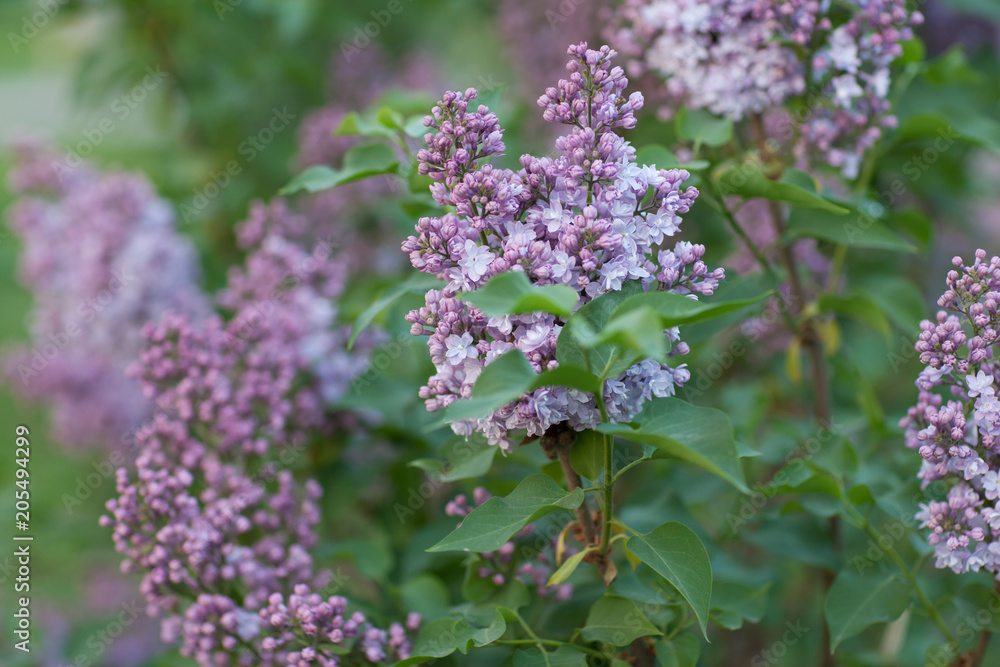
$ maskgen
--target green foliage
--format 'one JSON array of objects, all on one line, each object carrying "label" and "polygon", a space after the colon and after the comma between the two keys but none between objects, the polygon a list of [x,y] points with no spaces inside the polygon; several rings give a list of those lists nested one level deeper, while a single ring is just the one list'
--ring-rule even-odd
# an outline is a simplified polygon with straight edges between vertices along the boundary
[{"label": "green foliage", "polygon": [[628,645],[638,638],[663,634],[658,628],[652,624],[633,601],[619,596],[605,595],[591,607],[585,623],[581,629],[582,634],[590,640],[606,642],[620,647]]},{"label": "green foliage", "polygon": [[397,174],[399,164],[392,149],[383,143],[358,145],[346,152],[341,169],[334,169],[324,165],[317,165],[310,167],[280,190],[280,194],[287,195],[302,191],[314,193],[374,176],[379,175]]},{"label": "green foliage", "polygon": [[738,195],[746,199],[761,198],[790,204],[796,207],[821,211],[835,215],[844,215],[849,211],[842,206],[820,196],[812,189],[802,187],[801,180],[794,178],[794,171],[781,180],[772,180],[761,170],[760,165],[751,162],[731,167],[713,176],[717,183],[716,187],[721,196]]},{"label": "green foliage", "polygon": [[832,652],[844,640],[857,634],[874,624],[892,621],[899,617],[910,603],[910,585],[897,574],[872,572],[866,575],[860,575],[852,568],[839,573],[828,593],[824,614],[830,629]]},{"label": "green foliage", "polygon": [[509,271],[492,278],[486,285],[474,291],[462,294],[460,298],[469,302],[488,316],[497,316],[538,312],[550,313],[562,317],[568,317],[580,298],[576,291],[568,286],[560,285],[537,286],[532,284],[522,272]]},{"label": "green foliage", "polygon": [[662,640],[656,643],[657,660],[660,667],[693,667],[697,665],[700,654],[700,646],[696,636],[689,634],[682,634],[670,640]]},{"label": "green foliage", "polygon": [[714,409],[697,407],[676,398],[662,398],[649,401],[632,425],[618,424],[603,424],[598,430],[648,445],[668,455],[697,465],[721,477],[743,491],[747,491],[746,483],[733,433],[732,425],[725,413]]},{"label": "green foliage", "polygon": [[676,522],[668,522],[645,534],[638,534],[630,538],[627,543],[629,551],[673,585],[693,609],[703,634],[707,637],[707,626],[712,595],[712,570],[707,551],[698,536],[684,525]]},{"label": "green foliage", "polygon": [[527,524],[550,513],[563,510],[573,510],[583,502],[583,492],[579,489],[569,492],[559,487],[548,475],[536,474],[525,478],[508,496],[491,498],[468,514],[457,529],[433,546],[428,551],[459,551],[488,552],[496,550]]}]

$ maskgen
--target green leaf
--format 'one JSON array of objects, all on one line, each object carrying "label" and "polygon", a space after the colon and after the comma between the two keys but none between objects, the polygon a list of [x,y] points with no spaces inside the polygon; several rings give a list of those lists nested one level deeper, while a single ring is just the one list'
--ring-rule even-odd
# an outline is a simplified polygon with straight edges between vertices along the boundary
[{"label": "green leaf", "polygon": [[675,127],[679,138],[697,143],[715,147],[721,146],[730,142],[733,136],[733,123],[731,119],[717,117],[706,111],[682,107],[675,118]]},{"label": "green leaf", "polygon": [[736,630],[743,626],[744,621],[757,622],[762,618],[766,608],[769,584],[756,588],[740,583],[723,581],[714,581],[713,585],[712,598],[712,611],[713,619],[721,626],[731,630]]},{"label": "green leaf", "polygon": [[932,221],[922,212],[914,208],[909,208],[902,211],[892,211],[889,215],[887,222],[891,227],[902,230],[911,236],[919,245],[923,249],[927,249],[934,235],[934,227]]},{"label": "green leaf", "polygon": [[680,161],[675,154],[664,146],[656,144],[647,144],[638,149],[636,153],[636,162],[643,165],[669,169],[679,167]]},{"label": "green leaf", "polygon": [[911,63],[920,63],[926,58],[926,49],[922,40],[918,37],[914,37],[901,43],[903,51],[902,56],[897,60],[898,64],[903,65]]},{"label": "green leaf", "polygon": [[889,321],[885,314],[867,293],[855,289],[842,294],[824,294],[819,297],[818,304],[822,311],[831,312],[850,317],[867,323],[889,340],[891,336],[891,330]]},{"label": "green leaf", "polygon": [[444,460],[427,458],[411,461],[409,465],[423,470],[440,482],[451,482],[463,479],[483,477],[488,471],[499,448],[489,444],[481,434],[475,433],[467,439],[461,437],[452,439],[445,444],[440,453]]},{"label": "green leaf", "polygon": [[392,130],[398,130],[403,128],[403,119],[400,113],[389,107],[385,106],[380,108],[376,115],[376,121],[382,126]]},{"label": "green leaf", "polygon": [[457,401],[444,410],[445,422],[482,417],[520,397],[538,376],[522,352],[515,349],[502,354],[485,367],[473,386],[471,398]]},{"label": "green leaf", "polygon": [[[896,134],[898,143],[928,139],[933,139],[935,144],[942,140],[946,142],[944,150],[934,148],[940,152],[948,149],[956,140],[1000,153],[1000,123],[973,110],[967,109],[948,109],[944,112],[927,112],[912,115],[902,122]],[[903,170],[905,175],[910,167],[918,175],[923,171],[920,166],[922,163],[905,163]]]},{"label": "green leaf", "polygon": [[744,492],[748,492],[733,433],[732,425],[725,413],[714,409],[695,406],[676,398],[656,398],[646,403],[642,411],[635,419],[636,427],[624,424],[601,424],[598,430],[642,443],[652,445],[669,455],[697,465],[723,478]]},{"label": "green leaf", "polygon": [[446,284],[433,276],[421,273],[415,273],[404,281],[393,285],[388,288],[367,308],[357,317],[353,324],[348,346],[352,347],[358,337],[371,323],[375,318],[404,295],[414,293],[422,294],[432,289],[442,289]]},{"label": "green leaf", "polygon": [[583,502],[584,496],[582,489],[576,489],[571,492],[565,490],[545,474],[535,474],[526,478],[506,497],[492,497],[467,515],[458,528],[428,550],[432,552],[455,551],[490,552],[498,549],[527,524],[552,512],[563,510],[575,510]]},{"label": "green leaf", "polygon": [[920,290],[908,280],[904,278],[881,275],[864,283],[864,287],[877,307],[884,312],[887,316],[902,332],[909,334],[919,330],[920,323],[925,317],[924,299]]},{"label": "green leaf", "polygon": [[340,124],[334,131],[334,136],[352,136],[391,137],[395,136],[395,132],[375,119],[370,118],[370,114],[363,115],[355,111],[348,113]]},{"label": "green leaf", "polygon": [[718,190],[721,196],[738,195],[746,199],[761,198],[788,203],[801,208],[821,210],[833,214],[847,214],[848,210],[792,182],[774,181],[761,172],[758,165],[747,163],[727,170],[718,177]]},{"label": "green leaf", "polygon": [[901,615],[910,602],[910,585],[896,574],[872,572],[866,575],[858,575],[854,569],[847,569],[840,572],[829,589],[825,606],[825,615],[830,632],[831,654],[843,640],[858,634],[872,625],[892,621]]},{"label": "green leaf", "polygon": [[632,352],[628,357],[634,362],[646,358],[661,360],[665,357],[667,349],[667,339],[661,319],[653,309],[644,306],[631,309],[611,319],[601,331],[593,332],[582,329],[575,332],[578,340],[588,349],[609,345]]},{"label": "green leaf", "polygon": [[412,657],[395,663],[395,667],[405,667],[419,664],[435,658],[445,657],[452,654],[456,649],[465,654],[474,647],[486,646],[500,638],[506,630],[505,610],[501,608],[494,608],[489,625],[484,626],[478,623],[472,618],[442,618],[431,623],[423,629],[411,652]]},{"label": "green leaf", "polygon": [[357,539],[338,540],[324,556],[332,560],[347,559],[354,563],[363,576],[373,579],[380,580],[387,576],[394,565],[393,553],[383,539]]},{"label": "green leaf", "polygon": [[547,652],[543,655],[542,651],[538,648],[522,649],[515,652],[513,661],[514,667],[587,667],[586,654],[569,644],[560,645],[554,652]]},{"label": "green leaf", "polygon": [[461,299],[472,304],[488,316],[542,312],[553,314],[564,318],[569,316],[579,300],[579,294],[573,289],[565,285],[555,285],[535,286],[520,272],[508,271],[494,277],[483,286],[473,291],[460,294]]},{"label": "green leaf", "polygon": [[350,111],[344,118],[333,132],[334,136],[341,137],[393,137],[397,134],[394,129],[382,123],[377,112],[374,118],[370,111],[361,114],[356,111]]},{"label": "green leaf", "polygon": [[821,493],[837,498],[841,497],[843,492],[839,484],[831,477],[810,461],[794,460],[775,474],[770,483],[763,487],[768,491],[766,495],[771,496],[790,494]]},{"label": "green leaf", "polygon": [[[710,304],[742,300],[753,301],[766,293],[773,295],[776,282],[767,273],[762,272],[743,276],[729,275],[708,300]],[[708,321],[685,324],[683,339],[690,345],[707,340],[728,328],[742,324],[750,317],[760,312],[772,297],[766,297],[741,309]],[[746,350],[738,351],[741,356]],[[740,346],[736,346],[735,350],[740,350]],[[689,384],[690,389],[696,388]]]},{"label": "green leaf", "polygon": [[429,128],[425,126],[423,120],[427,116],[424,114],[416,114],[406,119],[403,126],[403,131],[409,136],[416,138],[423,138],[424,135],[429,132]]},{"label": "green leaf", "polygon": [[657,661],[660,667],[696,667],[700,654],[700,643],[696,636],[685,632],[671,640],[661,640],[655,644]]},{"label": "green leaf", "polygon": [[491,623],[484,627],[476,625],[469,618],[461,619],[455,628],[456,646],[461,653],[466,654],[474,647],[487,645],[499,639],[506,630],[506,622],[502,613],[497,609],[494,613]]},{"label": "green leaf", "polygon": [[596,549],[596,547],[590,547],[574,554],[565,560],[559,568],[551,575],[546,584],[548,586],[552,586],[560,584],[566,581],[573,573],[587,555]]},{"label": "green leaf", "polygon": [[691,606],[707,640],[707,623],[709,616],[712,593],[712,571],[708,553],[698,536],[683,524],[676,522],[668,522],[648,533],[636,535],[628,539],[627,547],[632,553],[671,583]]},{"label": "green leaf", "polygon": [[279,191],[283,196],[305,190],[310,194],[377,175],[397,173],[398,163],[393,149],[386,144],[378,143],[357,146],[348,151],[344,158],[343,165],[340,169],[334,169],[325,165],[315,165],[307,169]]},{"label": "green leaf", "polygon": [[610,316],[609,325],[628,313],[641,308],[650,308],[660,316],[660,326],[664,329],[671,327],[708,321],[731,314],[759,302],[773,294],[773,289],[751,298],[722,301],[718,300],[696,301],[683,295],[659,291],[646,292],[630,297],[614,310]]},{"label": "green leaf", "polygon": [[411,651],[411,658],[396,662],[394,667],[406,667],[423,663],[431,659],[443,657],[450,655],[456,650],[456,628],[459,622],[458,618],[444,618],[433,621],[422,630]]},{"label": "green leaf", "polygon": [[439,618],[447,614],[450,605],[449,590],[444,581],[435,575],[427,572],[421,572],[406,580],[399,588],[401,602],[407,610],[419,613],[425,618]]},{"label": "green leaf", "polygon": [[605,436],[593,430],[586,430],[577,434],[570,453],[570,462],[574,470],[591,480],[596,482],[604,468],[604,444]]},{"label": "green leaf", "polygon": [[608,642],[616,646],[626,646],[637,638],[663,634],[642,612],[634,602],[626,598],[612,595],[605,595],[592,606],[581,632],[588,640]]},{"label": "green leaf", "polygon": [[790,213],[786,231],[781,240],[786,243],[802,238],[814,238],[842,244],[852,247],[884,249],[903,252],[916,252],[916,247],[901,238],[876,217],[865,211],[855,211],[855,215],[847,216],[838,216],[822,211],[794,210]]},{"label": "green leaf", "polygon": [[443,423],[460,420],[480,418],[517,399],[525,393],[547,386],[566,386],[593,393],[599,390],[600,384],[592,374],[581,368],[564,365],[537,375],[521,351],[515,349],[505,353],[486,366],[476,381],[470,398],[458,400],[443,411]]},{"label": "green leaf", "polygon": [[[634,363],[633,358],[621,358],[620,350],[609,344],[601,345],[595,348],[588,348],[582,344],[580,338],[593,339],[608,323],[611,313],[628,298],[642,291],[638,281],[629,281],[623,285],[623,290],[609,292],[583,305],[567,321],[561,332],[557,342],[557,359],[561,365],[570,365],[589,369],[596,375],[604,373],[605,377],[614,377],[623,372]],[[611,362],[617,356],[617,361]]]},{"label": "green leaf", "polygon": [[662,145],[654,144],[646,144],[637,150],[636,163],[660,169],[667,169],[682,168],[691,171],[701,171],[711,166],[707,160],[694,160],[682,164],[675,154]]}]

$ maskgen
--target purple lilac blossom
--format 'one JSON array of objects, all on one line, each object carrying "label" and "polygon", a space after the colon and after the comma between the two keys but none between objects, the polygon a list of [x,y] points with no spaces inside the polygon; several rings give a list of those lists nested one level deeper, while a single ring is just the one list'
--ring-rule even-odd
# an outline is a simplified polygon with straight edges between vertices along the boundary
[{"label": "purple lilac blossom", "polygon": [[300,222],[281,200],[267,206],[256,204],[248,222],[238,230],[238,238],[249,253],[244,267],[234,268],[217,302],[232,315],[226,321],[214,316],[197,323],[180,314],[167,313],[158,324],[145,326],[146,347],[130,370],[158,410],[136,435],[138,454],[133,475],[123,468],[117,472],[118,497],[110,501],[101,523],[112,528],[116,549],[124,555],[123,571],[143,573],[141,588],[151,615],[160,616],[163,641],[181,644],[181,653],[205,665],[339,665],[343,648],[368,664],[382,664],[407,657],[410,645],[406,630],[414,630],[420,619],[382,631],[369,623],[361,612],[348,613],[346,599],[335,594],[340,584],[316,568],[308,549],[316,544],[321,488],[314,479],[300,483],[292,473],[301,456],[343,423],[326,407],[345,393],[352,377],[365,367],[365,351],[345,352],[345,331],[335,328],[333,300],[343,289],[345,267],[321,244],[311,250],[290,240],[284,232],[300,229]]},{"label": "purple lilac blossom", "polygon": [[[419,172],[432,178],[431,194],[442,207],[455,207],[441,218],[420,218],[413,235],[402,246],[416,269],[448,281],[447,287],[427,293],[425,306],[408,314],[414,335],[429,335],[430,354],[437,372],[419,392],[431,412],[469,395],[483,367],[513,348],[522,351],[538,373],[556,367],[555,348],[564,320],[544,313],[490,318],[458,298],[459,293],[474,290],[505,270],[523,272],[535,285],[558,284],[574,287],[582,304],[635,280],[644,289],[666,290],[694,297],[711,294],[725,274],[722,269],[709,270],[701,260],[705,247],[682,242],[661,250],[664,241],[678,233],[681,219],[698,195],[697,189],[680,187],[689,176],[687,170],[666,170],[635,164],[634,150],[615,130],[635,127],[634,112],[642,106],[642,94],[623,95],[627,81],[621,68],[610,65],[616,53],[607,47],[590,51],[584,42],[570,47],[569,76],[538,99],[546,121],[570,126],[571,132],[556,139],[557,157],[521,156],[519,172],[483,163],[504,152],[503,133],[496,116],[483,105],[475,106],[476,91],[448,92],[424,123],[433,130],[424,136],[428,147],[418,152]],[[518,430],[537,437],[554,425],[579,430],[595,427],[600,418],[594,396],[572,388],[548,387],[530,393],[483,419],[454,423],[453,430],[465,436],[477,430],[508,452]],[[669,396],[690,377],[688,370],[647,359],[605,383],[604,394],[609,419],[626,422],[653,396]],[[686,354],[687,348],[672,328],[673,354]]]},{"label": "purple lilac blossom", "polygon": [[20,196],[8,213],[9,227],[23,239],[20,279],[32,292],[36,303],[30,319],[31,347],[16,350],[6,358],[7,374],[14,389],[28,399],[51,406],[53,427],[58,441],[71,446],[103,444],[113,446],[151,414],[151,405],[123,372],[143,347],[142,326],[171,309],[198,320],[209,313],[209,302],[198,286],[199,271],[193,245],[175,230],[175,213],[142,176],[117,172],[102,173],[84,163],[71,170],[59,164],[57,156],[35,143],[15,146],[17,161],[10,177],[13,191]]},{"label": "purple lilac blossom", "polygon": [[668,116],[678,104],[739,120],[753,114],[761,114],[807,92],[809,110],[799,125],[793,151],[798,165],[805,167],[818,156],[848,179],[857,178],[864,154],[879,140],[885,130],[897,126],[888,101],[891,63],[903,53],[901,43],[913,37],[912,27],[924,21],[920,12],[907,12],[904,0],[856,0],[846,3],[854,10],[846,22],[836,25],[831,20],[831,4],[810,0],[627,0],[614,14],[607,36],[630,57],[630,74],[650,72],[665,80]]},{"label": "purple lilac blossom", "polygon": [[945,500],[926,503],[916,517],[931,531],[927,540],[934,547],[937,568],[949,568],[958,573],[983,569],[996,574],[1000,571],[1000,509],[997,502],[1000,491],[1000,439],[1000,405],[996,394],[1000,370],[994,351],[1000,325],[997,308],[1000,297],[1000,257],[987,258],[986,251],[979,249],[972,264],[967,266],[960,257],[953,258],[954,269],[947,274],[947,289],[937,302],[941,309],[933,321],[923,320],[915,349],[925,367],[917,379],[918,401],[901,421],[907,447],[918,451],[923,460],[919,476],[924,487],[938,481],[949,486]]}]

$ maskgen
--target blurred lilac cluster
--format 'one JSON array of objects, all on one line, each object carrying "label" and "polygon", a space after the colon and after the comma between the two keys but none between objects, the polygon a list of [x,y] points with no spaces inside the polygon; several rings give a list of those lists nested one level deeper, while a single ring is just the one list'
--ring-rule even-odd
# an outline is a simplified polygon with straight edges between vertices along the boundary
[{"label": "blurred lilac cluster", "polygon": [[[863,156],[896,121],[889,111],[890,64],[902,54],[902,42],[912,38],[912,26],[923,22],[920,12],[908,12],[904,0],[856,0],[838,5],[811,0],[628,0],[614,13],[607,37],[630,58],[630,74],[650,72],[666,80],[664,101],[669,116],[677,105],[706,110],[737,120],[780,106],[791,98],[806,95],[805,112],[789,118],[777,141],[793,139],[795,156],[801,167],[818,157],[849,179],[857,178]],[[850,6],[849,16],[840,16],[840,5]]]},{"label": "blurred lilac cluster", "polygon": [[[545,120],[570,126],[573,131],[556,139],[557,158],[522,155],[518,172],[482,163],[504,151],[503,133],[496,116],[483,105],[474,106],[476,91],[448,92],[424,123],[434,131],[424,135],[428,147],[417,154],[420,172],[432,177],[431,193],[439,205],[456,209],[440,218],[421,218],[413,235],[402,246],[416,268],[449,282],[447,288],[428,292],[425,306],[408,314],[414,335],[429,335],[431,356],[437,372],[420,392],[432,412],[468,395],[483,368],[507,350],[521,350],[538,373],[556,367],[555,346],[564,321],[552,315],[540,314],[490,318],[459,299],[458,293],[477,289],[494,276],[507,271],[523,272],[534,284],[565,284],[579,292],[581,304],[635,281],[645,289],[660,289],[688,295],[711,294],[724,275],[720,268],[710,272],[701,260],[705,248],[680,241],[672,249],[656,250],[679,231],[680,215],[687,212],[699,193],[693,188],[681,189],[689,174],[683,170],[660,170],[635,164],[634,149],[615,130],[635,127],[635,111],[642,107],[642,94],[622,95],[628,82],[621,68],[610,65],[615,52],[607,47],[592,51],[583,43],[570,47],[569,76],[539,98]],[[556,424],[579,430],[593,427],[601,418],[594,397],[578,390],[552,387],[540,389],[480,420],[453,424],[455,431],[466,436],[476,429],[508,451],[519,428],[537,437]],[[608,416],[615,421],[629,420],[651,396],[670,396],[689,376],[689,371],[646,359],[604,385]],[[672,329],[673,354],[686,354],[687,347]]]},{"label": "blurred lilac cluster", "polygon": [[85,163],[72,169],[61,166],[55,155],[35,143],[15,145],[16,162],[10,176],[12,190],[19,198],[8,212],[9,227],[23,239],[20,279],[33,293],[35,302],[30,324],[32,347],[15,350],[5,358],[10,385],[25,398],[52,406],[52,423],[57,439],[69,445],[116,445],[148,416],[152,407],[123,372],[143,348],[142,327],[170,309],[197,321],[210,313],[210,303],[198,285],[199,270],[193,245],[175,230],[175,216],[169,204],[157,196],[144,176],[117,172],[100,173]]},{"label": "blurred lilac cluster", "polygon": [[[480,554],[483,560],[476,572],[477,578],[490,581],[494,586],[502,586],[513,579],[535,590],[540,598],[552,598],[556,600],[567,600],[572,596],[573,586],[565,583],[548,587],[547,582],[555,570],[551,554],[555,550],[556,540],[539,532],[532,523],[522,529],[496,551]],[[464,517],[474,509],[464,494],[460,494],[446,505],[447,516]],[[485,488],[479,487],[474,489],[473,498],[476,508],[492,497]],[[575,552],[567,551],[567,557]]]},{"label": "blurred lilac cluster", "polygon": [[310,250],[286,237],[302,227],[300,218],[280,200],[269,205],[257,204],[237,235],[249,254],[244,267],[233,268],[218,303],[233,314],[226,322],[215,316],[196,322],[181,314],[167,313],[159,324],[145,326],[146,348],[130,371],[156,406],[155,417],[138,430],[136,473],[118,470],[118,498],[110,501],[102,525],[113,527],[115,547],[124,555],[123,569],[144,574],[141,588],[152,614],[163,616],[163,640],[182,643],[182,653],[204,664],[337,665],[346,648],[374,663],[405,657],[410,645],[402,625],[385,632],[369,624],[362,614],[346,615],[346,601],[335,594],[340,584],[325,585],[326,573],[317,572],[308,550],[315,544],[321,489],[314,480],[298,483],[292,471],[311,445],[333,432],[341,417],[328,412],[327,405],[341,396],[366,363],[365,347],[348,354],[344,349],[345,331],[335,328],[334,300],[343,288],[344,266],[324,243]]},{"label": "blurred lilac cluster", "polygon": [[[682,104],[739,120],[748,115],[782,103],[788,98],[805,92],[804,69],[791,44],[807,45],[817,22],[818,2],[798,0],[783,3],[757,0],[628,0],[618,9],[608,36],[630,58],[629,73],[636,77],[648,71],[666,79],[667,99],[671,105]],[[781,43],[779,36],[788,39],[790,43]]]},{"label": "blurred lilac cluster", "polygon": [[[997,453],[1000,442],[1000,403],[996,394],[1000,368],[993,349],[1000,332],[1000,317],[997,310],[1000,299],[1000,256],[987,260],[986,251],[979,249],[972,265],[965,265],[960,257],[953,258],[954,269],[947,274],[947,289],[937,302],[941,309],[934,321],[924,321],[915,348],[926,367],[916,381],[920,397],[899,425],[905,429],[906,446],[917,450],[924,460],[919,474],[924,486],[941,479],[949,485],[946,499],[922,505],[917,517],[930,530],[929,543],[934,546],[938,567],[951,569],[957,573],[984,570],[1000,573],[1000,457]],[[946,390],[945,395],[933,391],[939,387]]]}]

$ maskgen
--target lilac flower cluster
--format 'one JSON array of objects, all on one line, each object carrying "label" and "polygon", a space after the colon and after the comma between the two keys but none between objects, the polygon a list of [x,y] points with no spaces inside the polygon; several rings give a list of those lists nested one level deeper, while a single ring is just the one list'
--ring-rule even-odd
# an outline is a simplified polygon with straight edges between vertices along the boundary
[{"label": "lilac flower cluster", "polygon": [[359,614],[347,615],[345,599],[336,595],[337,581],[324,589],[327,574],[317,571],[308,550],[315,544],[321,489],[314,480],[298,483],[291,469],[312,444],[329,435],[338,422],[326,406],[341,396],[364,364],[364,352],[345,353],[343,331],[335,330],[332,300],[343,289],[344,269],[323,245],[310,251],[287,238],[286,231],[300,229],[295,215],[280,201],[256,206],[237,236],[249,252],[245,267],[233,269],[218,301],[232,316],[226,321],[214,316],[197,323],[184,315],[167,313],[158,324],[145,327],[147,346],[130,371],[156,406],[156,415],[137,432],[138,453],[134,478],[124,469],[118,471],[118,498],[111,500],[101,525],[110,526],[125,571],[143,573],[141,588],[151,614],[161,616],[164,641],[181,643],[181,652],[205,665],[337,665],[349,650],[375,664],[406,657],[410,645],[402,625],[383,632]]},{"label": "lilac flower cluster", "polygon": [[793,0],[781,3],[755,0],[627,0],[617,11],[609,36],[631,58],[630,74],[637,76],[648,71],[666,79],[667,100],[672,106],[679,103],[695,108],[702,108],[738,120],[751,113],[759,113],[805,91],[804,69],[790,44],[783,44],[779,36],[799,45],[807,44],[817,23],[818,3],[810,0]]},{"label": "lilac flower cluster", "polygon": [[923,16],[918,11],[908,12],[905,0],[873,0],[866,2],[855,1],[856,11],[847,22],[837,27],[825,36],[825,44],[813,55],[813,85],[822,90],[822,96],[829,103],[815,107],[801,129],[801,137],[794,150],[800,165],[806,165],[814,152],[824,156],[830,165],[839,168],[845,179],[857,178],[864,155],[881,137],[884,130],[896,127],[897,121],[888,98],[891,83],[890,64],[903,53],[901,42],[913,38],[912,27],[923,22]]},{"label": "lilac flower cluster", "polygon": [[[938,567],[951,569],[957,573],[984,570],[1000,574],[1000,508],[996,502],[1000,496],[1000,439],[1000,405],[996,393],[1000,370],[993,348],[1000,333],[1000,320],[997,309],[1000,298],[1000,256],[987,260],[986,251],[979,249],[972,265],[966,266],[960,257],[953,258],[954,269],[947,274],[947,289],[937,302],[941,309],[934,321],[924,321],[915,348],[926,367],[916,381],[920,397],[899,425],[905,429],[906,446],[917,450],[924,460],[919,475],[925,487],[939,479],[950,486],[945,500],[922,505],[917,517],[930,532],[929,541],[934,547]],[[940,386],[946,393],[934,393]]]},{"label": "lilac flower cluster", "polygon": [[803,166],[818,155],[849,179],[857,178],[863,154],[896,122],[887,99],[891,81],[889,66],[902,52],[901,42],[912,38],[912,27],[923,21],[921,13],[907,11],[904,0],[849,1],[853,12],[846,22],[835,26],[831,19],[831,4],[810,0],[628,0],[615,12],[608,35],[632,60],[629,67],[634,75],[650,72],[666,80],[666,104],[702,108],[736,120],[780,106],[789,99],[809,92],[808,113],[803,117],[793,151]]},{"label": "lilac flower cluster", "polygon": [[[501,587],[513,579],[535,590],[540,598],[551,598],[555,600],[569,600],[573,591],[573,585],[564,583],[549,587],[547,583],[555,569],[551,555],[555,548],[555,539],[539,533],[533,524],[528,524],[496,551],[479,554],[484,561],[476,571],[476,577]],[[446,514],[450,516],[463,517],[469,514],[473,508],[464,494],[460,494],[446,505]],[[476,487],[472,496],[476,507],[486,502],[492,496],[484,487]],[[572,555],[574,551],[568,550],[566,556]]]},{"label": "lilac flower cluster", "polygon": [[60,165],[58,157],[38,144],[15,145],[16,162],[10,177],[12,188],[19,198],[8,213],[9,226],[24,242],[20,270],[21,281],[34,293],[35,307],[31,317],[32,348],[18,349],[6,358],[11,385],[27,399],[51,405],[54,431],[59,441],[69,445],[116,444],[149,415],[152,407],[123,372],[144,345],[140,329],[169,309],[199,320],[209,312],[209,302],[198,286],[199,271],[193,245],[176,231],[174,212],[142,176],[117,172],[102,173],[84,163],[71,170]]},{"label": "lilac flower cluster", "polygon": [[[432,412],[468,395],[483,368],[509,349],[522,351],[538,373],[556,367],[555,348],[564,320],[544,313],[491,318],[457,298],[459,293],[474,290],[505,270],[523,272],[535,285],[566,284],[579,292],[581,304],[636,280],[645,289],[660,289],[688,295],[711,294],[724,275],[722,269],[709,270],[701,259],[705,248],[680,241],[670,249],[657,249],[679,231],[680,215],[687,212],[699,193],[693,188],[681,189],[689,174],[683,170],[660,170],[635,163],[634,150],[615,130],[635,127],[635,111],[642,107],[642,94],[623,95],[628,79],[610,62],[616,53],[607,47],[592,51],[583,43],[570,47],[569,76],[538,99],[545,120],[571,126],[571,132],[556,139],[557,158],[522,155],[518,172],[484,163],[504,151],[503,132],[496,116],[483,105],[474,106],[476,91],[448,92],[424,123],[434,131],[424,135],[428,147],[418,152],[419,172],[432,178],[431,194],[441,206],[455,208],[440,218],[420,218],[413,235],[402,246],[415,268],[448,281],[447,288],[428,292],[425,306],[407,315],[414,335],[429,335],[431,356],[437,372],[420,392]],[[556,424],[579,430],[593,427],[601,419],[594,397],[573,389],[552,387],[536,390],[484,419],[453,424],[456,433],[483,432],[490,442],[509,451],[516,429],[537,437]],[[603,394],[611,420],[629,420],[651,396],[669,396],[690,377],[688,370],[647,359],[607,382]],[[687,347],[672,329],[673,354],[686,354]]]}]

